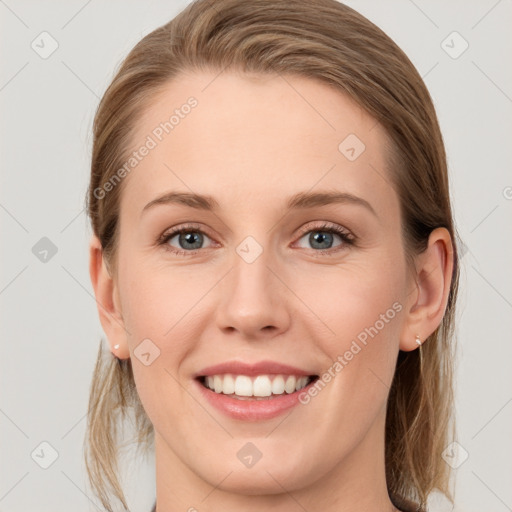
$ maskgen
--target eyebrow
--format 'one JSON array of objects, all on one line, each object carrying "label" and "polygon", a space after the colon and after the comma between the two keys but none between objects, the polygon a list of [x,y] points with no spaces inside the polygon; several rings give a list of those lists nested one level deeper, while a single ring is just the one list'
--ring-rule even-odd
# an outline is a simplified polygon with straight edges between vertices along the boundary
[{"label": "eyebrow", "polygon": [[[305,209],[333,204],[353,204],[365,207],[368,210],[375,216],[377,216],[376,212],[369,202],[362,198],[346,192],[336,192],[326,191],[324,192],[300,192],[290,197],[286,206],[287,209]],[[220,205],[212,196],[193,193],[179,192],[169,192],[151,201],[144,206],[141,215],[148,210],[156,205],[179,204],[187,206],[191,208],[208,211],[218,211]]]}]

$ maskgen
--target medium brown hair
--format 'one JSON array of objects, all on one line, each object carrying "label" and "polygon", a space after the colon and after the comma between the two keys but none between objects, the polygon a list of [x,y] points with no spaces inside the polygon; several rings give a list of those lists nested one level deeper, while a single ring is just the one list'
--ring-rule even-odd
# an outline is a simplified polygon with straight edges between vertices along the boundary
[{"label": "medium brown hair", "polygon": [[[298,75],[320,81],[347,95],[381,124],[391,142],[392,153],[388,160],[388,173],[400,200],[404,246],[408,261],[427,247],[429,235],[436,227],[445,227],[452,236],[454,267],[446,310],[440,325],[419,350],[400,351],[387,405],[385,440],[386,478],[390,497],[397,506],[426,506],[428,495],[436,489],[452,500],[449,469],[441,457],[442,451],[454,437],[455,425],[453,412],[454,320],[459,271],[455,229],[451,210],[445,150],[433,102],[420,75],[402,50],[380,29],[359,13],[335,0],[198,0],[191,3],[174,19],[145,36],[127,56],[101,100],[94,120],[92,161],[87,206],[94,233],[100,240],[106,261],[114,272],[119,225],[119,210],[123,181],[101,198],[95,192],[103,187],[123,165],[130,151],[131,137],[141,116],[156,95],[182,71],[207,69],[219,73],[227,69],[253,73]],[[118,360],[100,347],[90,392],[87,433],[84,445],[87,470],[93,489],[107,510],[111,511],[112,494],[128,507],[117,475],[118,438],[117,423],[131,407],[135,417],[139,443],[149,446],[154,431],[137,394],[130,360]]]}]

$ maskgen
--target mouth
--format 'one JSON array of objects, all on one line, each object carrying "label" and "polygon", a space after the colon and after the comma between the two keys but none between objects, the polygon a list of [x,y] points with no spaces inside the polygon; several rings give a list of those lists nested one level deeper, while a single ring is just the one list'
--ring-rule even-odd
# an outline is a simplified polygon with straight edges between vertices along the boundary
[{"label": "mouth", "polygon": [[225,373],[227,374],[204,375],[195,378],[205,389],[234,400],[249,401],[275,400],[287,395],[297,394],[302,390],[318,380],[318,375],[306,375],[272,374],[250,375]]},{"label": "mouth", "polygon": [[256,422],[270,420],[303,403],[302,397],[319,379],[319,375],[314,374],[309,370],[272,360],[266,360],[255,362],[249,362],[237,360],[231,360],[201,369],[192,377],[202,401],[216,409],[224,415],[236,420]]}]

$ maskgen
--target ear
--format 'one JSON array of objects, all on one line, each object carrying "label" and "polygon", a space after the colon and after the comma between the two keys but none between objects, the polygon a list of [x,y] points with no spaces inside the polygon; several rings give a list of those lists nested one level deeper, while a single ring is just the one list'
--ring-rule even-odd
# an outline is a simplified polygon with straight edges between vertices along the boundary
[{"label": "ear", "polygon": [[419,347],[416,339],[417,335],[422,343],[435,331],[440,324],[446,310],[453,272],[453,246],[449,231],[445,228],[436,228],[429,236],[428,246],[423,253],[416,257],[415,265],[416,269],[414,277],[413,290],[409,293],[406,308],[406,315],[400,339],[400,351],[410,351]]},{"label": "ear", "polygon": [[128,332],[125,327],[121,311],[117,285],[107,269],[106,262],[104,258],[101,244],[97,236],[93,235],[90,242],[89,251],[89,271],[91,280],[95,295],[100,321],[109,342],[111,352],[120,359],[126,359],[130,357],[127,339]]}]

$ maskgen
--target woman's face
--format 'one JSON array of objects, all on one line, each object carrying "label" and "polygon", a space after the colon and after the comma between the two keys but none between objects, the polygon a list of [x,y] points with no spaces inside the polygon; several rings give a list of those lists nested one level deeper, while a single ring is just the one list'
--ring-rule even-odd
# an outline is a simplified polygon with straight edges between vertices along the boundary
[{"label": "woman's face", "polygon": [[[379,124],[345,96],[317,81],[301,77],[197,72],[179,76],[154,100],[138,124],[133,140],[134,156],[123,182],[115,295],[124,334],[120,351],[130,355],[139,396],[155,430],[158,465],[177,478],[195,478],[219,489],[249,494],[291,491],[343,473],[348,479],[359,462],[372,459],[381,471],[386,402],[405,325],[404,316],[416,299],[408,276],[402,240],[399,202],[386,165],[385,133]],[[293,375],[321,378],[295,394]],[[269,399],[234,399],[232,384],[240,394],[277,392]],[[212,385],[226,394],[206,389],[198,378],[208,374]],[[190,233],[166,236],[183,227]],[[233,368],[211,368],[233,362]]]}]

